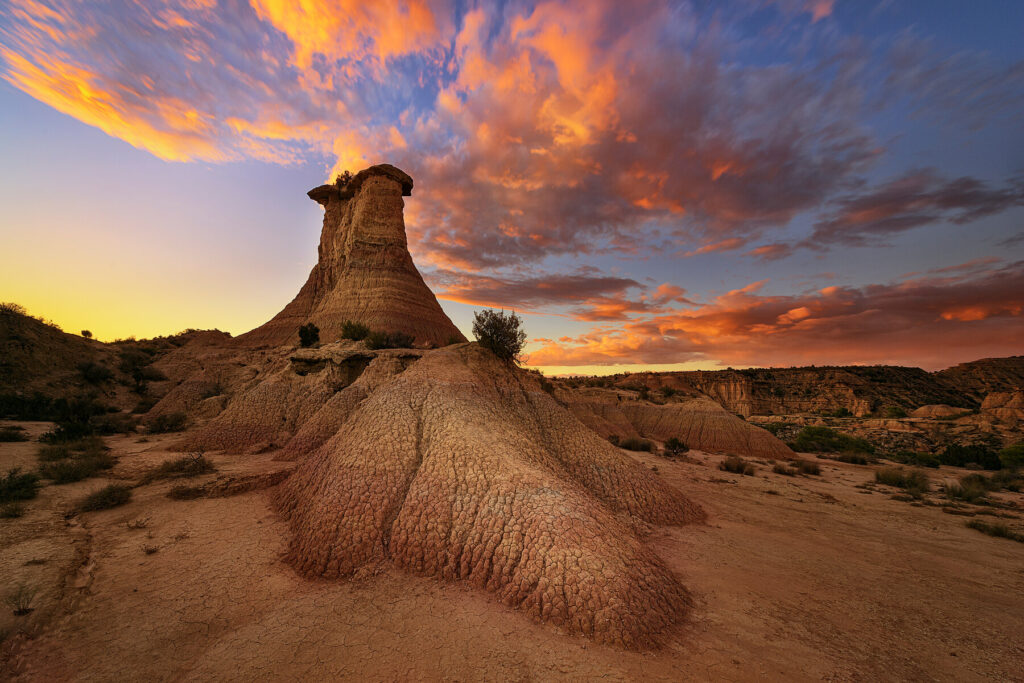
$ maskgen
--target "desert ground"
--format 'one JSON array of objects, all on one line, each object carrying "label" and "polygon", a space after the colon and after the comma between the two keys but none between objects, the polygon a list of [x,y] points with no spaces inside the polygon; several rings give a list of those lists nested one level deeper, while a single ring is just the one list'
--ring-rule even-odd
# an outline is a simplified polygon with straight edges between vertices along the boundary
[{"label": "desert ground", "polygon": [[[306,579],[283,561],[288,536],[286,523],[275,513],[269,496],[296,463],[275,461],[272,453],[245,456],[207,453],[218,471],[187,482],[200,485],[201,498],[175,501],[166,494],[181,481],[165,480],[136,486],[129,504],[99,512],[71,514],[75,501],[111,482],[134,484],[161,462],[182,455],[168,450],[172,437],[136,434],[105,439],[118,463],[105,477],[43,488],[20,519],[0,519],[0,568],[5,592],[22,585],[34,592],[31,613],[16,617],[8,607],[0,615],[0,679],[21,681],[102,680],[590,680],[1024,680],[1024,544],[988,536],[964,525],[969,519],[998,520],[1024,532],[1024,493],[992,493],[997,506],[947,505],[936,491],[917,502],[873,481],[877,465],[857,465],[803,456],[821,465],[821,476],[785,476],[772,472],[773,461],[752,459],[756,472],[749,477],[719,470],[723,456],[693,450],[683,459],[623,451],[705,509],[707,523],[649,528],[647,542],[691,594],[686,618],[661,648],[639,651],[595,643],[501,605],[492,594],[374,563],[347,580]],[[36,466],[37,437],[50,428],[49,422],[4,422],[24,427],[33,441],[0,444],[0,469]],[[934,486],[968,473],[963,469],[927,470]]]}]

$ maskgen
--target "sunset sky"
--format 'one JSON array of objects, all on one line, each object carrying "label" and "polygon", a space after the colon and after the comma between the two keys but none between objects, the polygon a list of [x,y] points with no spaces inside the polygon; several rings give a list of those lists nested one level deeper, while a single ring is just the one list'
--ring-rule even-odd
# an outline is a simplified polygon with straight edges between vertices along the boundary
[{"label": "sunset sky", "polygon": [[1020,0],[694,0],[690,2],[374,2],[342,0],[200,0],[158,1],[4,0],[0,10],[0,301],[14,301],[76,333],[86,327],[103,340],[216,327],[238,335],[268,320],[296,294],[314,263],[323,210],[304,194],[340,170],[392,162],[416,179],[405,214],[413,258],[453,321],[468,334],[474,309],[499,306],[523,313],[530,337],[529,364],[554,373],[785,365],[891,363],[936,369],[976,358],[1024,353],[1024,3]]}]

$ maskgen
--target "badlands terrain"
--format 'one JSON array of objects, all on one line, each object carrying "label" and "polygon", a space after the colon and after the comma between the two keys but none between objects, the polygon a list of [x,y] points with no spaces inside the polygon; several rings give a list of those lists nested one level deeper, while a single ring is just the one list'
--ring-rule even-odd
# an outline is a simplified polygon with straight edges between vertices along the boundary
[{"label": "badlands terrain", "polygon": [[[1024,481],[1008,466],[1024,420],[1024,358],[988,359],[932,374],[913,368],[796,368],[551,379],[502,360],[453,326],[418,273],[407,249],[402,208],[414,181],[398,168],[382,164],[308,194],[325,208],[318,263],[295,299],[269,322],[241,336],[194,330],[169,337],[106,343],[63,332],[9,304],[0,314],[0,466],[7,474],[0,551],[5,607],[0,614],[0,677],[12,680],[581,680],[1021,680],[1024,655]],[[320,337],[300,346],[300,330],[312,322]]]}]

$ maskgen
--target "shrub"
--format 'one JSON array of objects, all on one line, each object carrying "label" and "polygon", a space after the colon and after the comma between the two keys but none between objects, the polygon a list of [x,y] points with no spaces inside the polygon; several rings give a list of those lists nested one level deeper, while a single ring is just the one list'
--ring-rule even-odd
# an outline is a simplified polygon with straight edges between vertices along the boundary
[{"label": "shrub", "polygon": [[793,442],[794,450],[805,452],[845,453],[863,453],[870,454],[874,452],[874,447],[866,440],[841,433],[827,427],[807,426],[800,430]]},{"label": "shrub", "polygon": [[415,344],[415,339],[411,335],[401,332],[393,332],[389,333],[380,331],[372,331],[365,338],[365,342],[368,349],[373,350],[391,348],[410,348]]},{"label": "shrub", "polygon": [[500,359],[507,362],[518,361],[526,341],[527,336],[522,327],[523,320],[513,312],[506,313],[488,309],[474,313],[473,333],[479,344],[493,353]]},{"label": "shrub", "polygon": [[186,427],[187,421],[187,416],[182,412],[161,414],[149,422],[147,430],[151,433],[166,433],[183,431]]},{"label": "shrub", "polygon": [[628,450],[637,451],[643,451],[650,452],[653,448],[653,443],[650,441],[642,438],[634,437],[628,437],[619,442],[619,446]]},{"label": "shrub", "polygon": [[660,388],[660,390],[664,398],[668,399],[674,396],[677,392],[677,390],[671,387],[665,387]]},{"label": "shrub", "polygon": [[689,448],[683,441],[675,437],[671,437],[664,443],[664,451],[666,455],[673,457],[678,457],[688,452]]},{"label": "shrub", "polygon": [[99,384],[111,380],[114,375],[113,371],[101,364],[90,361],[78,364],[78,370],[81,375],[83,380],[91,384]]},{"label": "shrub", "polygon": [[12,302],[0,302],[0,313],[13,314],[25,316],[27,312],[25,308],[19,304]]},{"label": "shrub", "polygon": [[23,428],[16,426],[6,427],[0,428],[0,442],[19,442],[28,441],[28,437]]},{"label": "shrub", "polygon": [[821,467],[816,463],[800,460],[795,463],[800,474],[811,475],[821,475]]},{"label": "shrub", "polygon": [[840,408],[830,412],[824,412],[823,416],[829,417],[840,418],[852,417],[853,413],[849,409],[845,407]]},{"label": "shrub", "polygon": [[132,413],[137,414],[142,414],[147,412],[155,406],[158,400],[149,396],[144,398],[140,399],[132,410]]},{"label": "shrub", "polygon": [[161,479],[176,477],[191,477],[209,473],[216,471],[215,465],[201,452],[197,452],[178,458],[165,461],[142,479],[143,483],[147,483]]},{"label": "shrub", "polygon": [[136,419],[129,415],[117,413],[96,417],[91,422],[96,433],[104,435],[117,434],[129,434],[136,431],[137,424]]},{"label": "shrub", "polygon": [[745,461],[740,457],[734,455],[728,457],[719,464],[719,469],[723,471],[749,476],[754,474],[755,468],[752,464]]},{"label": "shrub", "polygon": [[776,463],[773,467],[773,471],[774,473],[786,476],[795,476],[796,470],[788,468],[784,464],[780,463]]},{"label": "shrub", "polygon": [[203,497],[205,489],[201,486],[196,486],[178,485],[170,489],[167,494],[167,497],[176,500],[193,500]]},{"label": "shrub", "polygon": [[8,519],[19,518],[24,515],[25,509],[21,503],[17,502],[11,502],[1,505],[0,506],[0,518]]},{"label": "shrub", "polygon": [[88,330],[82,330],[80,334],[81,334],[81,336],[87,339],[91,339],[93,336],[92,332]]},{"label": "shrub", "polygon": [[39,477],[34,473],[21,473],[20,468],[15,467],[10,469],[6,475],[0,479],[0,503],[29,500],[37,496],[39,485]]},{"label": "shrub", "polygon": [[1024,543],[1024,534],[1018,533],[1010,529],[1006,524],[1000,523],[989,523],[978,520],[972,520],[966,523],[967,527],[977,530],[994,537],[1005,538]]},{"label": "shrub", "polygon": [[934,468],[938,468],[940,464],[938,457],[930,453],[907,451],[898,451],[885,456],[891,460],[903,464],[922,467]]},{"label": "shrub", "polygon": [[58,485],[77,482],[95,475],[101,471],[112,468],[115,463],[114,459],[105,453],[102,454],[64,459],[44,463],[39,468],[39,474],[44,478],[52,480],[54,484]]},{"label": "shrub", "polygon": [[1002,466],[999,455],[986,445],[965,445],[953,444],[946,447],[938,456],[939,460],[943,465],[963,467],[974,464],[989,470],[999,470]]},{"label": "shrub", "polygon": [[4,601],[6,605],[10,608],[15,616],[23,616],[32,612],[34,608],[31,605],[36,595],[36,591],[23,584],[19,584],[12,592],[5,596]]},{"label": "shrub", "polygon": [[347,320],[342,323],[341,332],[341,338],[358,341],[366,338],[370,331],[368,327],[362,324]]},{"label": "shrub", "polygon": [[948,484],[943,486],[943,493],[949,498],[955,500],[960,500],[970,503],[975,503],[984,499],[987,495],[986,488],[982,485],[975,481],[965,481],[966,477],[958,484]]},{"label": "shrub", "polygon": [[777,436],[786,429],[794,426],[793,423],[783,422],[768,422],[760,426],[773,435]]},{"label": "shrub", "polygon": [[620,442],[620,438],[617,434],[613,434],[608,437],[609,442],[614,445],[618,446]]},{"label": "shrub", "polygon": [[303,347],[309,347],[319,342],[319,329],[314,323],[310,322],[299,327],[299,331],[300,345]]},{"label": "shrub", "polygon": [[900,407],[896,406],[891,406],[886,409],[885,413],[885,417],[895,419],[902,418],[906,418],[907,414],[906,410]]},{"label": "shrub", "polygon": [[453,335],[448,337],[446,344],[446,346],[454,345],[455,344],[462,343],[463,340]]},{"label": "shrub", "polygon": [[918,496],[930,490],[930,482],[928,477],[925,473],[918,470],[906,470],[902,468],[886,467],[875,472],[875,481],[878,483],[903,489]]},{"label": "shrub", "polygon": [[103,510],[113,508],[127,503],[131,498],[132,493],[130,487],[122,484],[111,484],[98,490],[82,499],[77,506],[77,512],[86,512]]},{"label": "shrub", "polygon": [[1024,443],[1008,446],[1001,450],[998,455],[1000,462],[1004,468],[1015,470],[1024,468]]}]

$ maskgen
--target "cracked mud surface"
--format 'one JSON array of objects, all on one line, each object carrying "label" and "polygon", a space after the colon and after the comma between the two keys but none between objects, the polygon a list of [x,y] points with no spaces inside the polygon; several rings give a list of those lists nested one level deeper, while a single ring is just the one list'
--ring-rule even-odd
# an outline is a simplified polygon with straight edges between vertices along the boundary
[{"label": "cracked mud surface", "polygon": [[[538,624],[483,592],[372,561],[347,581],[307,580],[281,560],[288,547],[288,525],[272,507],[273,490],[192,501],[168,501],[161,486],[138,488],[132,502],[122,508],[80,516],[77,528],[38,529],[39,520],[103,481],[46,488],[23,519],[4,522],[0,558],[5,578],[38,582],[43,593],[64,593],[61,604],[48,612],[49,598],[42,600],[25,637],[14,633],[3,643],[0,678],[20,681],[199,680],[575,680],[601,678],[608,680],[1019,680],[1024,647],[1013,635],[1024,629],[1024,547],[964,528],[962,518],[855,488],[872,477],[871,467],[825,463],[821,479],[780,477],[763,464],[754,478],[718,472],[719,457],[694,452],[692,462],[674,462],[641,453],[628,456],[688,493],[708,512],[708,524],[653,528],[647,542],[652,552],[689,588],[694,604],[685,622],[658,651],[634,652],[571,635],[559,626]],[[170,455],[161,444],[111,440],[120,461],[114,475],[142,472]],[[0,444],[1,465],[31,458],[33,444]],[[243,469],[247,458],[213,455],[221,470]],[[79,532],[90,537],[86,562],[73,558]],[[128,530],[124,522],[148,516],[146,529]],[[139,548],[148,542],[159,549],[149,556]],[[62,565],[51,577],[32,573]]]}]

